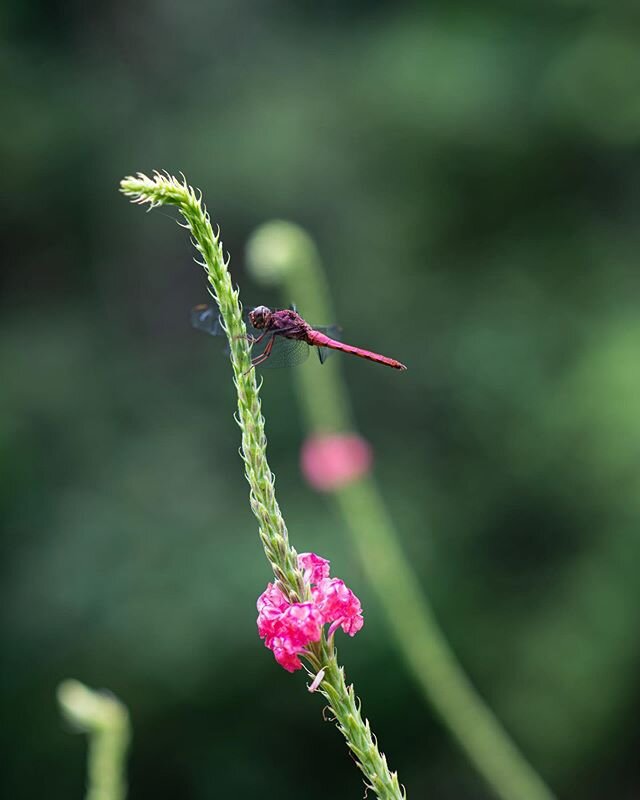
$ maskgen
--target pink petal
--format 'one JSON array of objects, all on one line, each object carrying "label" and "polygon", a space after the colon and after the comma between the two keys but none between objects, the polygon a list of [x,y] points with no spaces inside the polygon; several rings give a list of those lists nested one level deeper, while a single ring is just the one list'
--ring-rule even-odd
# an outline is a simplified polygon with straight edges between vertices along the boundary
[{"label": "pink petal", "polygon": [[323,620],[322,614],[312,602],[291,604],[283,613],[281,619],[281,624],[288,637],[303,647],[312,642],[319,641],[321,636]]},{"label": "pink petal", "polygon": [[274,656],[277,662],[285,669],[290,672],[303,668],[298,656],[301,651],[294,650],[287,646],[276,643],[273,648]]},{"label": "pink petal", "polygon": [[311,585],[315,585],[321,580],[329,577],[330,571],[330,562],[327,560],[313,553],[303,553],[298,555],[298,562],[300,569],[304,572],[305,578]]},{"label": "pink petal", "polygon": [[362,627],[364,623],[360,601],[352,591],[339,579],[323,579],[312,591],[313,600],[321,614],[324,622],[332,623],[328,632],[330,637],[339,625],[343,631],[351,636],[355,635]]},{"label": "pink petal", "polygon": [[280,588],[273,583],[269,583],[266,589],[259,597],[257,603],[257,607],[259,611],[266,607],[278,608],[283,609],[289,605],[288,601]]},{"label": "pink petal", "polygon": [[308,690],[311,693],[315,692],[324,678],[325,674],[325,670],[323,667],[315,676],[311,684],[309,685]]}]

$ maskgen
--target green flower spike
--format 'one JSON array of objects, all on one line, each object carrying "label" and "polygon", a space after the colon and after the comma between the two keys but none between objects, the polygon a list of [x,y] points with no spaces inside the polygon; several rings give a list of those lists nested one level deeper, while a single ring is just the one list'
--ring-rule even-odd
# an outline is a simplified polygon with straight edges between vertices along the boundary
[{"label": "green flower spike", "polygon": [[[274,479],[266,458],[266,437],[255,370],[251,369],[251,355],[237,289],[233,288],[228,268],[229,260],[224,254],[219,232],[214,232],[201,195],[188,185],[183,175],[182,181],[168,174],[156,172],[152,178],[142,174],[121,180],[120,189],[136,203],[150,206],[171,205],[177,208],[184,220],[183,227],[190,231],[192,242],[201,257],[197,262],[205,270],[210,292],[218,307],[223,325],[229,340],[234,383],[237,389],[238,405],[236,420],[241,430],[242,440],[241,452],[250,489],[250,504],[259,526],[259,534],[278,585],[290,602],[310,600],[309,589],[298,566],[297,553],[289,542],[287,529],[275,496]],[[332,636],[329,641],[324,637],[311,646],[307,658],[311,678],[325,669],[318,690],[327,700],[337,725],[364,775],[366,784],[382,800],[398,800],[404,796],[395,773],[390,771],[385,758],[378,748],[368,722],[363,717],[352,686],[347,686],[343,668],[339,666]]]}]

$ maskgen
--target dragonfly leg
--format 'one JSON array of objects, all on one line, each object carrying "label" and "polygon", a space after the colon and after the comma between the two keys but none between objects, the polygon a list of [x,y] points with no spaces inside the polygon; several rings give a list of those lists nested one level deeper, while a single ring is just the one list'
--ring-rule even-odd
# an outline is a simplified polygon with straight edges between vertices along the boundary
[{"label": "dragonfly leg", "polygon": [[265,330],[260,336],[256,337],[249,333],[243,335],[232,337],[234,340],[243,339],[245,340],[252,346],[259,343],[263,339],[267,332]]},{"label": "dragonfly leg", "polygon": [[[275,338],[275,333],[269,341],[266,346],[263,352],[259,354],[259,355],[252,359],[252,364],[250,368],[243,374],[247,374],[253,369],[266,361],[269,357],[274,344]],[[266,332],[257,338],[262,339]]]},{"label": "dragonfly leg", "polygon": [[269,357],[273,348],[275,340],[275,334],[273,334],[267,344],[263,352],[256,357],[252,361],[252,367],[258,366],[266,361]]},{"label": "dragonfly leg", "polygon": [[263,331],[263,333],[256,337],[251,334],[247,334],[247,338],[250,344],[253,346],[259,343],[260,343],[267,333],[267,331]]}]

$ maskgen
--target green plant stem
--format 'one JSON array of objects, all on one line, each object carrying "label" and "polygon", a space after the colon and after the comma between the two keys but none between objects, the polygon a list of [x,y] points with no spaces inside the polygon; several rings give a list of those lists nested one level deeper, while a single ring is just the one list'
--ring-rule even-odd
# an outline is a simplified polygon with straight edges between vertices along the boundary
[{"label": "green plant stem", "polygon": [[493,713],[474,688],[451,649],[436,620],[430,605],[393,532],[392,523],[375,485],[371,478],[354,482],[336,491],[334,497],[339,510],[346,522],[363,568],[376,591],[395,639],[419,685],[478,770],[503,800],[550,800],[552,795],[543,782],[524,759]]},{"label": "green plant stem", "polygon": [[124,764],[131,734],[128,713],[123,704],[110,694],[91,690],[76,680],[66,680],[58,688],[58,699],[64,715],[74,727],[87,733],[88,737],[87,782],[86,800],[124,800],[127,792]]},{"label": "green plant stem", "polygon": [[[414,572],[399,543],[399,539],[374,479],[369,475],[331,493],[338,511],[344,519],[355,550],[384,611],[390,629],[418,684],[445,724],[497,796],[505,800],[552,800],[552,793],[519,751],[499,721],[474,688],[448,644]],[[294,300],[305,317],[313,321],[330,321],[333,317],[320,260],[313,242],[300,228],[289,223],[279,221],[265,224],[252,236],[247,251],[250,268],[257,280],[267,274],[269,284],[280,282],[284,306]],[[293,372],[300,404],[307,428],[313,435],[352,430],[354,426],[347,392],[335,358],[319,369],[317,363],[306,364]]]},{"label": "green plant stem", "polygon": [[380,798],[400,799],[405,797],[404,791],[400,787],[396,773],[390,771],[384,754],[380,752],[368,721],[362,719],[360,702],[356,696],[352,685],[347,685],[343,668],[338,665],[337,656],[331,642],[327,643],[323,636],[322,641],[312,647],[308,661],[316,672],[324,668],[324,677],[320,685],[319,692],[325,697],[334,716],[338,727],[355,758],[357,765],[364,775],[366,785]]},{"label": "green plant stem", "polygon": [[[310,599],[309,590],[298,567],[296,550],[290,545],[287,529],[275,496],[274,477],[267,462],[264,423],[255,371],[251,367],[251,355],[237,289],[233,288],[219,233],[214,233],[209,216],[199,195],[187,183],[167,174],[155,173],[152,179],[142,174],[121,180],[121,191],[135,202],[153,207],[167,204],[177,207],[192,238],[192,243],[203,259],[197,262],[204,268],[211,293],[217,304],[222,322],[229,340],[234,381],[238,397],[237,421],[242,433],[241,453],[250,490],[251,508],[258,521],[260,538],[278,584],[292,602]],[[340,729],[355,756],[369,786],[373,788],[382,800],[399,800],[404,796],[399,787],[397,776],[389,770],[384,755],[378,750],[367,721],[363,719],[352,688],[346,686],[343,670],[338,664],[336,651],[323,641],[312,647],[309,660],[314,670],[325,669],[325,674],[320,689],[329,702]]]}]

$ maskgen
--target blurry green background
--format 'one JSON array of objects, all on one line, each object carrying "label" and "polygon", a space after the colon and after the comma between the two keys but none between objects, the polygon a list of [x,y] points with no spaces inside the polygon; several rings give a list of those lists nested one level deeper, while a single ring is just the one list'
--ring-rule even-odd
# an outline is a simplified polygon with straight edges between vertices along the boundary
[{"label": "blurry green background", "polygon": [[[408,363],[405,375],[346,357],[342,362],[361,430],[377,451],[376,472],[409,554],[444,626],[474,681],[543,776],[564,798],[638,797],[640,482],[640,276],[640,11],[581,0],[480,4],[223,0],[92,4],[6,0],[2,7],[2,250],[0,338],[1,669],[0,786],[5,797],[81,798],[83,790],[85,740],[67,734],[55,704],[55,686],[68,675],[113,690],[130,706],[134,730],[129,787],[134,798],[360,797],[361,780],[336,730],[321,721],[321,699],[306,694],[303,677],[281,671],[255,634],[255,599],[269,578],[242,476],[229,367],[215,342],[190,330],[189,309],[208,297],[185,235],[161,210],[145,215],[116,193],[120,177],[138,170],[182,170],[202,191],[232,257],[233,276],[246,303],[279,301],[253,283],[244,268],[244,245],[257,225],[276,216],[304,224],[320,247],[345,337]],[[297,463],[302,431],[288,372],[269,371],[263,389],[272,467],[295,547],[322,553],[364,601],[367,624],[357,639],[340,642],[340,653],[390,761],[413,797],[485,798],[485,787],[424,704],[387,637],[384,623],[331,505],[304,485]]]}]

